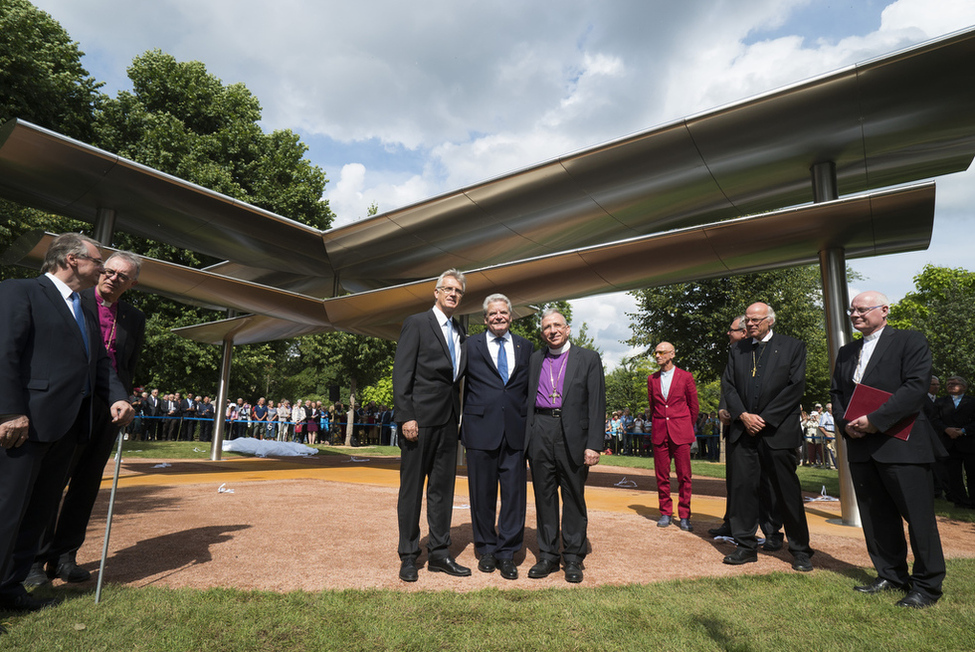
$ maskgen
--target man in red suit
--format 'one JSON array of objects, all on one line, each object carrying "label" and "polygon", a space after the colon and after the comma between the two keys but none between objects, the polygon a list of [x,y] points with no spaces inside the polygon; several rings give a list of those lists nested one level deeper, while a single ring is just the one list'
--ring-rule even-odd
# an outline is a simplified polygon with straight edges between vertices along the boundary
[{"label": "man in red suit", "polygon": [[652,441],[661,517],[657,523],[658,528],[671,525],[673,514],[673,503],[670,492],[670,467],[673,459],[679,486],[678,512],[680,529],[689,532],[693,530],[690,519],[691,481],[690,446],[695,440],[694,426],[698,417],[699,407],[696,387],[692,374],[676,367],[673,362],[675,351],[673,344],[662,342],[656,346],[654,354],[660,370],[648,377],[649,410],[652,416]]}]

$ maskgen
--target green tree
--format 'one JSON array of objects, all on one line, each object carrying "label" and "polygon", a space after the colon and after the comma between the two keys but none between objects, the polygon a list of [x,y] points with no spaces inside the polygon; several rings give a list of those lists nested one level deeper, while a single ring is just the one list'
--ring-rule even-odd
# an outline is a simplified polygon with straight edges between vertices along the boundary
[{"label": "green tree", "polygon": [[[25,0],[0,0],[0,124],[16,117],[80,140],[90,140],[93,113],[100,86],[80,64],[83,53],[57,21]],[[41,228],[56,232],[84,229],[85,224],[26,207],[0,198],[0,250],[5,250],[24,233]],[[1,278],[23,278],[36,275],[35,271],[16,266],[1,266],[0,273]]]},{"label": "green tree", "polygon": [[975,333],[971,327],[975,322],[975,273],[961,268],[950,268],[927,265],[914,277],[915,289],[891,307],[889,321],[894,327],[918,330],[926,336],[932,352],[934,373],[944,378],[951,375],[962,375],[971,382],[975,375]]},{"label": "green tree", "polygon": [[83,53],[57,21],[25,0],[0,0],[0,123],[16,117],[84,141],[90,140],[94,104],[99,95],[98,88],[103,85],[95,81],[80,63]]},{"label": "green tree", "polygon": [[606,375],[606,404],[609,411],[630,408],[633,413],[641,412],[648,407],[647,386],[647,377],[657,369],[657,364],[644,357],[624,358],[615,369]]},{"label": "green tree", "polygon": [[[395,350],[395,342],[337,331],[316,334],[297,338],[297,346],[300,353],[300,367],[312,373],[322,387],[336,385],[349,388],[349,394],[356,399],[349,403],[350,414],[360,399],[357,395],[359,386],[365,387],[375,384],[385,376],[391,374],[392,361]],[[354,419],[350,418],[346,434],[346,445],[351,445],[352,425]]]},{"label": "green tree", "polygon": [[829,387],[829,370],[820,274],[817,267],[807,266],[657,287],[633,292],[638,302],[638,311],[630,315],[634,334],[629,343],[634,346],[652,347],[661,341],[669,341],[675,346],[679,366],[693,373],[698,384],[706,384],[719,378],[727,362],[728,342],[725,335],[729,323],[753,302],[762,301],[773,307],[778,315],[773,331],[805,341],[807,348],[807,380],[804,404],[827,399]]},{"label": "green tree", "polygon": [[[226,86],[199,62],[180,62],[156,49],[137,57],[127,71],[133,88],[98,102],[93,129],[97,146],[180,178],[318,228],[328,228],[334,215],[322,197],[327,180],[323,172],[304,158],[307,148],[291,131],[283,130],[265,134],[258,123],[262,116],[259,102],[242,83]],[[221,318],[225,315],[174,302],[160,296],[133,294],[133,303],[155,318],[148,331],[139,377],[161,387],[180,387],[192,378],[198,392],[216,388],[220,354],[218,347],[198,344],[173,335],[168,329]],[[235,347],[231,380],[232,392],[252,400],[263,394],[295,396],[297,391],[310,389],[291,370],[294,349],[286,341]],[[215,262],[191,251],[118,233],[114,245],[145,255],[197,268]],[[277,371],[277,382],[269,370]]]}]

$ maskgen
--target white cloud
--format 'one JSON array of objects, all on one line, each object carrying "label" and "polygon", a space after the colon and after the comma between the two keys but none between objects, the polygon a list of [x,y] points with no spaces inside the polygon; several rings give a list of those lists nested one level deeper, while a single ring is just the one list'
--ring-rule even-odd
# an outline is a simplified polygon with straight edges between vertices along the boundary
[{"label": "white cloud", "polygon": [[[573,151],[809,78],[974,24],[975,3],[970,0],[900,0],[877,6],[868,23],[844,3],[833,3],[821,23],[794,24],[797,15],[818,17],[813,0],[747,0],[707,3],[660,0],[562,0],[556,10],[548,0],[502,0],[492,3],[428,0],[422,6],[387,0],[351,3],[334,0],[156,0],[149,4],[124,0],[33,0],[56,18],[90,55],[84,64],[113,91],[126,86],[124,71],[135,55],[157,47],[181,60],[199,60],[226,83],[243,82],[261,101],[266,129],[291,128],[303,136],[340,144],[352,154],[332,165],[327,197],[344,222],[362,217],[373,202],[385,211]],[[971,239],[975,184],[970,174],[939,180],[938,215],[931,251],[862,264],[877,285],[902,285],[927,261],[965,261],[962,244]],[[619,360],[627,348],[613,341],[628,324],[626,295],[608,295],[578,304],[576,319],[587,321],[609,360]],[[383,162],[354,154],[356,143],[375,148],[377,142],[390,146]],[[336,160],[322,152],[310,151],[312,161]]]}]

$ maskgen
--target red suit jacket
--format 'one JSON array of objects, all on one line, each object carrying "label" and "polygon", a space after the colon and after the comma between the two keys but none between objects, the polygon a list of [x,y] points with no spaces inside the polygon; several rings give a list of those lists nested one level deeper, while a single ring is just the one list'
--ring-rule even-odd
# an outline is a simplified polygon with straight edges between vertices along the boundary
[{"label": "red suit jacket", "polygon": [[652,416],[652,442],[658,445],[666,441],[668,437],[676,444],[692,444],[696,438],[694,428],[699,412],[698,397],[694,380],[691,373],[675,367],[674,374],[667,399],[662,396],[660,372],[656,372],[648,377],[648,395],[650,411]]}]

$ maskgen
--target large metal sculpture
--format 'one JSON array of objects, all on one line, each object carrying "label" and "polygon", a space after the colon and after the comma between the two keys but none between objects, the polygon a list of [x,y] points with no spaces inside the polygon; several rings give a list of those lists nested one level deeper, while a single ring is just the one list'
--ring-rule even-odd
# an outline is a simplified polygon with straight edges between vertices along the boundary
[{"label": "large metal sculpture", "polygon": [[[485,295],[503,290],[520,309],[542,302],[820,261],[823,273],[831,356],[850,336],[842,311],[846,304],[845,259],[927,248],[934,215],[934,183],[892,190],[887,188],[967,169],[975,155],[975,30],[970,30],[506,175],[335,229],[319,231],[18,120],[0,127],[0,195],[34,207],[94,223],[98,239],[109,245],[114,228],[225,260],[205,270],[191,270],[160,261],[146,261],[140,287],[186,301],[248,313],[241,316],[177,330],[185,337],[226,346],[220,401],[224,401],[231,346],[335,329],[395,339],[402,318],[429,306],[434,277],[449,266],[468,272],[467,311],[475,311]],[[46,246],[40,233],[15,246],[6,258],[36,262]],[[844,519],[856,520],[848,486],[844,492]]]}]

